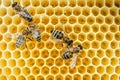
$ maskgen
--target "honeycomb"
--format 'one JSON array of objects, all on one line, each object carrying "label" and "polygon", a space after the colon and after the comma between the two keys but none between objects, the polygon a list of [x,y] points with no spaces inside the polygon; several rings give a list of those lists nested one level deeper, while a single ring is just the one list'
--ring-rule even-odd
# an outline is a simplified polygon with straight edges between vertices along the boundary
[{"label": "honeycomb", "polygon": [[[39,29],[42,31],[42,39],[40,42],[27,40],[26,44],[28,47],[23,46],[20,48],[16,48],[15,44],[16,40],[15,38],[9,38],[5,35],[11,34],[15,34],[26,28],[28,23],[24,20],[17,14],[16,14],[14,9],[12,9],[11,5],[13,2],[13,0],[0,0],[0,80],[120,80],[120,0],[16,0],[22,7],[23,5],[34,18],[33,22],[37,24]],[[56,29],[61,30],[61,25],[64,25],[65,31],[68,34],[69,38],[73,40],[75,45],[81,43],[84,49],[80,54],[79,54],[76,65],[77,66],[72,69],[69,68],[70,62],[72,60],[63,60],[61,57],[64,51],[62,49],[62,43],[55,42],[49,39],[51,30]]]}]

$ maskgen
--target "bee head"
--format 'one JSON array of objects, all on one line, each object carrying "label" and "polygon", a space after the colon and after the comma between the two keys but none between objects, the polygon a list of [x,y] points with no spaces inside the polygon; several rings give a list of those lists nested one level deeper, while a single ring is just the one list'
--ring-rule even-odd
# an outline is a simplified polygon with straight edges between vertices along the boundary
[{"label": "bee head", "polygon": [[68,45],[72,45],[73,44],[73,40],[69,40],[71,41],[68,41]]},{"label": "bee head", "polygon": [[12,5],[12,7],[15,7],[17,4],[17,2],[14,2]]},{"label": "bee head", "polygon": [[83,47],[80,45],[77,46],[81,49],[79,50],[83,50]]}]

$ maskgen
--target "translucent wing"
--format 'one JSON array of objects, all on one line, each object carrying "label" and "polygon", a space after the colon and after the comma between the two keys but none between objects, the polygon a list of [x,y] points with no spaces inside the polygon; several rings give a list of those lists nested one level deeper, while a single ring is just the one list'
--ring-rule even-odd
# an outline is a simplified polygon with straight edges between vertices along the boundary
[{"label": "translucent wing", "polygon": [[19,35],[19,33],[13,34],[8,33],[4,35],[6,36],[4,37],[9,38],[17,38]]},{"label": "translucent wing", "polygon": [[79,54],[74,54],[73,60],[70,62],[70,68],[71,68],[75,67],[78,55]]}]

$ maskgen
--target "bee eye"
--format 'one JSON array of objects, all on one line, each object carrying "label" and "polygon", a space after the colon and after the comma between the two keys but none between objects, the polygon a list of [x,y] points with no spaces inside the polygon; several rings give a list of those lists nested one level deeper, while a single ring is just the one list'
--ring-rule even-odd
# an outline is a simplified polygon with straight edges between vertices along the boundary
[{"label": "bee eye", "polygon": [[12,7],[15,7],[17,4],[17,2],[14,2],[12,5]]},{"label": "bee eye", "polygon": [[54,30],[49,31],[52,33],[53,31]]}]

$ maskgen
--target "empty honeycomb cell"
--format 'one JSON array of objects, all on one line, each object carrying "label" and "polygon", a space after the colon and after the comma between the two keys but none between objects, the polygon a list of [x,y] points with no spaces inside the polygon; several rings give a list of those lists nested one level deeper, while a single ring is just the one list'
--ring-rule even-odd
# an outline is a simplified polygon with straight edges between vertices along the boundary
[{"label": "empty honeycomb cell", "polygon": [[114,19],[115,22],[118,26],[120,23],[120,16],[116,16]]},{"label": "empty honeycomb cell", "polygon": [[108,24],[112,24],[113,22],[113,17],[112,16],[109,16],[105,17],[105,22]]},{"label": "empty honeycomb cell", "polygon": [[10,64],[8,65],[12,67],[16,66],[16,60],[12,59],[10,59],[8,63]]},{"label": "empty honeycomb cell", "polygon": [[16,77],[14,75],[10,75],[8,78],[8,80],[16,80]]},{"label": "empty honeycomb cell", "polygon": [[35,76],[31,75],[30,74],[27,78],[27,80],[35,80]]},{"label": "empty honeycomb cell", "polygon": [[93,26],[92,24],[92,31],[94,32],[98,32],[99,30],[99,25],[98,24],[94,24]]},{"label": "empty honeycomb cell", "polygon": [[51,19],[51,23],[54,25],[58,24],[58,18],[56,16],[52,16]]},{"label": "empty honeycomb cell", "polygon": [[58,57],[59,53],[58,50],[54,49],[52,51],[51,49],[50,56],[54,58]]},{"label": "empty honeycomb cell", "polygon": [[97,72],[100,74],[104,73],[105,71],[105,70],[104,66],[98,66],[97,68]]},{"label": "empty honeycomb cell", "polygon": [[64,63],[67,67],[68,66],[70,65],[70,58],[69,60],[65,60]]},{"label": "empty honeycomb cell", "polygon": [[100,26],[100,30],[103,32],[107,32],[108,30],[108,25],[104,24]]},{"label": "empty honeycomb cell", "polygon": [[50,25],[46,26],[46,32],[50,33],[52,29],[53,31],[54,29],[53,25],[49,24]]},{"label": "empty honeycomb cell", "polygon": [[111,59],[111,65],[114,66],[118,64],[118,59],[114,57],[112,58]]},{"label": "empty honeycomb cell", "polygon": [[18,66],[23,67],[25,66],[25,60],[23,59],[19,59],[17,63],[18,63]]},{"label": "empty honeycomb cell", "polygon": [[113,24],[114,25],[110,25],[110,31],[113,32],[113,33],[117,31],[117,25]]},{"label": "empty honeycomb cell", "polygon": [[76,0],[70,0],[69,3],[70,8],[71,7],[75,7],[76,5]]},{"label": "empty honeycomb cell", "polygon": [[63,43],[61,42],[55,42],[55,46],[57,49],[61,49],[63,46],[62,47]]},{"label": "empty honeycomb cell", "polygon": [[67,2],[69,1],[65,0],[60,0],[59,5],[60,7],[64,7],[67,6],[68,3]]},{"label": "empty honeycomb cell", "polygon": [[118,41],[120,41],[120,33],[118,32],[116,33],[115,34],[115,39]]},{"label": "empty honeycomb cell", "polygon": [[45,66],[41,68],[41,73],[44,75],[48,75],[49,73],[49,68],[46,66]]},{"label": "empty honeycomb cell", "polygon": [[105,37],[107,38],[105,39],[111,41],[113,38],[113,34],[111,32],[107,32],[109,33],[106,33]]},{"label": "empty honeycomb cell", "polygon": [[53,65],[54,64],[54,60],[52,58],[48,58],[46,61],[46,65],[50,66],[49,67]]},{"label": "empty honeycomb cell", "polygon": [[119,8],[120,8],[120,5],[119,0],[115,0],[114,3],[115,6]]},{"label": "empty honeycomb cell", "polygon": [[45,31],[45,26],[40,24],[39,26],[38,24],[38,29],[39,29],[41,33]]},{"label": "empty honeycomb cell", "polygon": [[79,6],[83,7],[87,4],[85,4],[85,0],[77,0],[78,7]]},{"label": "empty honeycomb cell", "polygon": [[41,4],[44,8],[45,7],[49,6],[49,0],[41,0]]},{"label": "empty honeycomb cell", "polygon": [[114,69],[112,66],[107,66],[106,68],[106,72],[109,74],[113,73]]},{"label": "empty honeycomb cell", "polygon": [[39,67],[36,67],[36,66],[32,68],[32,71],[33,75],[37,75],[41,72],[40,71]]},{"label": "empty honeycomb cell", "polygon": [[77,39],[77,35],[74,33],[70,33],[69,38],[74,41]]},{"label": "empty honeycomb cell", "polygon": [[39,50],[34,50],[32,53],[32,57],[34,58],[38,58],[40,54]]},{"label": "empty honeycomb cell", "polygon": [[21,54],[19,50],[15,50],[13,53],[13,57],[17,59],[21,57]]},{"label": "empty honeycomb cell", "polygon": [[22,53],[22,57],[25,58],[29,58],[30,54],[30,51],[26,50],[25,49]]},{"label": "empty honeycomb cell", "polygon": [[[39,76],[38,75],[36,79],[39,80],[45,80],[44,76],[40,75]],[[47,80],[47,79],[46,78],[46,80]],[[48,78],[48,80],[49,80],[49,79]]]},{"label": "empty honeycomb cell", "polygon": [[72,76],[70,75],[66,75],[65,78],[65,80],[72,80]]},{"label": "empty honeycomb cell", "polygon": [[120,74],[120,66],[116,66],[115,68],[115,72],[118,74]]},{"label": "empty honeycomb cell", "polygon": [[79,16],[78,18],[78,22],[81,24],[85,24],[86,20],[86,17],[84,16]]},{"label": "empty honeycomb cell", "polygon": [[[13,69],[13,73],[16,75],[19,75],[21,72],[20,68],[16,67]],[[23,70],[24,70],[24,69],[23,68]]]},{"label": "empty honeycomb cell", "polygon": [[107,49],[109,45],[108,41],[102,41],[101,44],[101,48],[106,49]]},{"label": "empty honeycomb cell", "polygon": [[92,24],[95,22],[95,18],[92,16],[91,16],[87,18],[87,23],[91,25]]},{"label": "empty honeycomb cell", "polygon": [[5,59],[6,58],[10,58],[11,56],[11,55],[10,51],[5,51],[4,54]]},{"label": "empty honeycomb cell", "polygon": [[92,80],[101,80],[99,74],[95,74],[93,75],[92,76]]},{"label": "empty honeycomb cell", "polygon": [[37,14],[41,14],[45,13],[45,9],[42,7],[38,7],[37,9],[36,7],[36,12]]},{"label": "empty honeycomb cell", "polygon": [[86,66],[88,66],[91,62],[89,58],[85,58],[82,60],[82,64]]},{"label": "empty honeycomb cell", "polygon": [[84,58],[86,55],[86,51],[82,51],[81,54],[78,55],[82,58]]},{"label": "empty honeycomb cell", "polygon": [[90,41],[94,40],[95,38],[95,34],[94,33],[90,33],[87,35],[87,39]]},{"label": "empty honeycomb cell", "polygon": [[59,69],[58,68],[54,66],[54,67],[51,68],[51,72],[54,76],[55,75],[59,72]]},{"label": "empty honeycomb cell", "polygon": [[87,7],[86,7],[82,9],[82,15],[87,16],[91,15],[90,14],[90,9]]},{"label": "empty honeycomb cell", "polygon": [[10,25],[12,22],[12,20],[10,16],[5,16],[4,18],[4,22],[6,25]]},{"label": "empty honeycomb cell", "polygon": [[42,66],[44,65],[44,60],[42,59],[37,59],[36,61],[36,65],[41,67]]},{"label": "empty honeycomb cell", "polygon": [[33,21],[35,24],[41,23],[40,22],[40,16],[34,16]]},{"label": "empty honeycomb cell", "polygon": [[1,42],[0,44],[0,48],[1,50],[5,50],[7,47],[7,43],[5,42]]},{"label": "empty honeycomb cell", "polygon": [[76,73],[76,71],[77,71],[75,67],[71,69],[69,69],[69,73],[72,74]]},{"label": "empty honeycomb cell", "polygon": [[60,17],[60,23],[63,24],[67,23],[68,19],[67,17],[63,15],[63,16]]},{"label": "empty honeycomb cell", "polygon": [[102,64],[106,66],[107,65],[109,64],[109,59],[106,57],[104,57],[101,62]]},{"label": "empty honeycomb cell", "polygon": [[49,23],[49,17],[47,16],[43,16],[42,19],[42,23],[46,25],[47,24]]},{"label": "empty honeycomb cell", "polygon": [[46,13],[48,16],[52,16],[54,13],[54,9],[52,7],[48,7],[46,10]]},{"label": "empty honeycomb cell", "polygon": [[28,49],[32,50],[33,49],[35,48],[35,42],[31,41],[32,42],[28,42],[27,45]]},{"label": "empty honeycomb cell", "polygon": [[24,75],[20,75],[19,77],[18,75],[18,80],[26,80],[25,76]]},{"label": "empty honeycomb cell", "polygon": [[59,7],[56,7],[54,11],[55,11],[55,15],[58,16],[62,15],[63,13],[63,8]]},{"label": "empty honeycomb cell", "polygon": [[101,32],[100,32],[96,34],[96,40],[101,41],[104,39],[104,34]]},{"label": "empty honeycomb cell", "polygon": [[78,19],[74,16],[70,16],[69,19],[69,23],[72,24],[76,23],[78,21],[75,19]]},{"label": "empty honeycomb cell", "polygon": [[81,13],[81,9],[79,7],[75,7],[73,10],[73,13],[75,16],[79,16]]},{"label": "empty honeycomb cell", "polygon": [[86,34],[85,33],[82,33],[78,34],[78,38],[81,42],[82,41],[86,40]]},{"label": "empty honeycomb cell", "polygon": [[98,0],[96,0],[96,6],[100,8],[104,6],[104,1]]},{"label": "empty honeycomb cell", "polygon": [[26,7],[30,5],[30,1],[28,0],[23,0],[21,1],[23,6]]},{"label": "empty honeycomb cell", "polygon": [[96,40],[91,43],[92,44],[92,48],[97,49],[100,47],[100,43]]},{"label": "empty honeycomb cell", "polygon": [[116,57],[120,57],[120,50],[118,49],[115,50],[115,55]]},{"label": "empty honeycomb cell", "polygon": [[112,49],[113,49],[117,48],[118,44],[118,42],[116,41],[112,41],[111,44],[110,44]]},{"label": "empty honeycomb cell", "polygon": [[79,74],[75,74],[73,77],[73,80],[82,80],[82,78]]},{"label": "empty honeycomb cell", "polygon": [[55,64],[56,66],[60,66],[63,65],[63,60],[60,56],[60,58],[58,58],[55,60]]},{"label": "empty honeycomb cell", "polygon": [[2,34],[1,33],[0,36],[0,42],[3,38]]},{"label": "empty honeycomb cell", "polygon": [[87,68],[87,72],[91,74],[93,74],[95,71],[95,67],[91,66],[88,66]]},{"label": "empty honeycomb cell", "polygon": [[64,9],[64,15],[69,16],[72,14],[72,8],[68,7]]},{"label": "empty honeycomb cell", "polygon": [[100,11],[100,12],[103,16],[107,16],[109,12],[109,8],[105,7],[103,7]]},{"label": "empty honeycomb cell", "polygon": [[92,64],[96,66],[97,66],[101,63],[100,62],[99,58],[95,57],[92,59]]},{"label": "empty honeycomb cell", "polygon": [[55,80],[64,80],[63,76],[60,74],[59,74],[55,76]]},{"label": "empty honeycomb cell", "polygon": [[112,74],[110,78],[112,80],[118,80],[119,76],[115,74]]},{"label": "empty honeycomb cell", "polygon": [[32,0],[32,6],[35,6],[36,7],[40,5],[40,1],[38,0]]},{"label": "empty honeycomb cell", "polygon": [[7,29],[7,25],[2,25],[1,24],[0,29],[1,27],[0,32],[3,33],[7,32],[8,28]]},{"label": "empty honeycomb cell", "polygon": [[83,74],[83,80],[91,80],[91,76],[89,74],[85,74],[84,76]]},{"label": "empty honeycomb cell", "polygon": [[10,75],[11,73],[11,69],[8,67],[4,68],[3,72],[4,71],[6,75]]},{"label": "empty honeycomb cell", "polygon": [[2,8],[1,6],[0,11],[0,16],[5,16],[7,12],[7,9],[6,8]]},{"label": "empty honeycomb cell", "polygon": [[78,24],[74,25],[74,29],[73,27],[75,33],[80,33],[81,29],[81,26]]},{"label": "empty honeycomb cell", "polygon": [[56,0],[51,0],[50,3],[51,6],[53,7],[57,7],[58,5],[58,1]]},{"label": "empty honeycomb cell", "polygon": [[0,61],[0,65],[1,67],[5,67],[7,65],[7,61],[5,59],[1,59]]},{"label": "empty honeycomb cell", "polygon": [[31,58],[27,60],[27,65],[30,67],[34,66],[35,62],[34,59]]},{"label": "empty honeycomb cell", "polygon": [[90,48],[90,42],[88,41],[86,41],[82,43],[83,47],[86,49]]},{"label": "empty honeycomb cell", "polygon": [[92,9],[92,13],[95,17],[96,16],[98,15],[100,10],[98,9],[100,8],[94,7]]},{"label": "empty honeycomb cell", "polygon": [[60,72],[63,76],[64,75],[68,72],[68,70],[67,66],[64,66],[60,67]]},{"label": "empty honeycomb cell", "polygon": [[102,24],[104,21],[104,17],[102,16],[97,16],[96,18],[96,22],[100,24]]},{"label": "empty honeycomb cell", "polygon": [[71,33],[72,31],[72,26],[70,25],[65,25],[64,27],[63,25],[63,30],[64,28],[66,33]]},{"label": "empty honeycomb cell", "polygon": [[8,49],[11,50],[15,50],[16,48],[16,43],[15,42],[11,42],[8,46]]},{"label": "empty honeycomb cell", "polygon": [[87,52],[89,57],[91,58],[95,56],[95,51],[91,49],[92,50],[88,50],[88,52]]},{"label": "empty honeycomb cell", "polygon": [[101,77],[102,80],[109,80],[109,75],[107,74],[103,74]]},{"label": "empty honeycomb cell", "polygon": [[35,8],[31,7],[30,7],[26,10],[28,11],[30,15],[34,16],[35,14]]},{"label": "empty honeycomb cell", "polygon": [[5,75],[1,75],[0,78],[2,80],[7,80],[7,77]]},{"label": "empty honeycomb cell", "polygon": [[90,0],[87,1],[87,6],[89,7],[93,7],[95,2],[96,1]]},{"label": "empty honeycomb cell", "polygon": [[117,14],[117,8],[113,7],[114,8],[110,8],[110,13],[112,16],[116,16]]},{"label": "empty honeycomb cell", "polygon": [[46,58],[49,56],[49,51],[47,49],[43,49],[41,52],[41,57]]},{"label": "empty honeycomb cell", "polygon": [[112,7],[113,5],[113,0],[106,0],[105,3],[106,6],[108,7]]},{"label": "empty honeycomb cell", "polygon": [[49,75],[44,79],[38,79],[39,80],[45,80],[45,79],[48,80],[54,80],[54,76],[53,75]]},{"label": "empty honeycomb cell", "polygon": [[97,56],[100,57],[100,58],[104,56],[104,50],[100,49],[101,50],[97,50]]},{"label": "empty honeycomb cell", "polygon": [[9,7],[11,4],[11,0],[4,0],[3,3],[3,4],[5,7]]},{"label": "empty honeycomb cell", "polygon": [[112,49],[106,49],[106,51],[105,52],[107,57],[112,57],[113,55],[113,53]]}]

